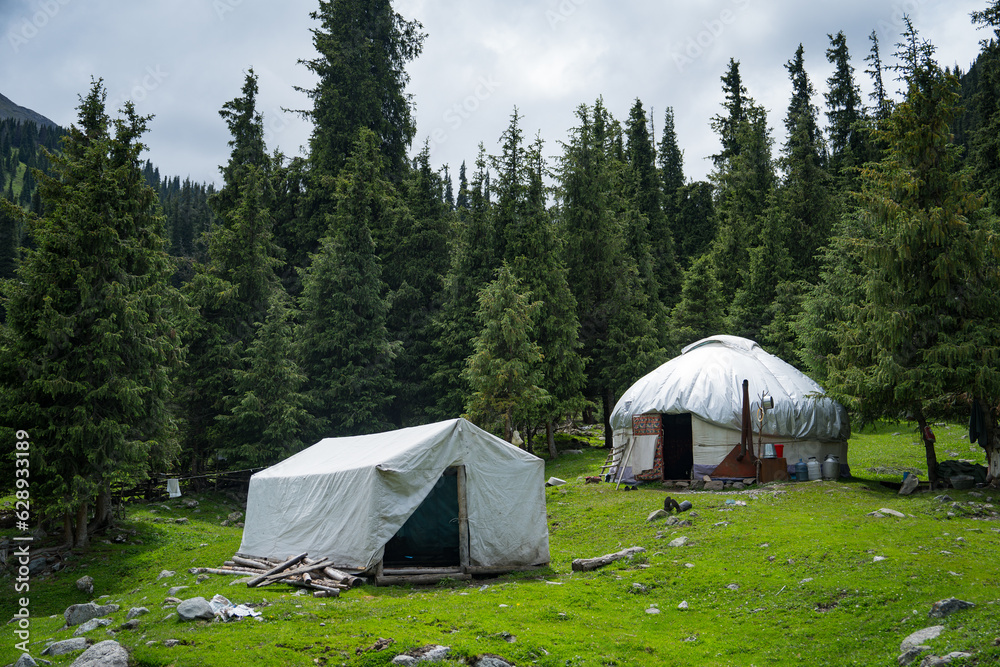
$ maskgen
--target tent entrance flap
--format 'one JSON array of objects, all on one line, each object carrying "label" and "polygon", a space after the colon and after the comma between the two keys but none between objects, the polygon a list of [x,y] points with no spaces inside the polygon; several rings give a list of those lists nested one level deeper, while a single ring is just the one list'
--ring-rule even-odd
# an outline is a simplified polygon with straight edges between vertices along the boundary
[{"label": "tent entrance flap", "polygon": [[687,413],[680,414],[662,414],[663,480],[684,480],[691,479],[694,464],[691,414]]},{"label": "tent entrance flap", "polygon": [[429,494],[385,546],[382,566],[390,568],[437,567],[462,566],[462,555],[460,547],[463,530],[461,526],[460,495],[465,492],[464,485],[460,483],[459,467],[450,467],[444,471]]}]

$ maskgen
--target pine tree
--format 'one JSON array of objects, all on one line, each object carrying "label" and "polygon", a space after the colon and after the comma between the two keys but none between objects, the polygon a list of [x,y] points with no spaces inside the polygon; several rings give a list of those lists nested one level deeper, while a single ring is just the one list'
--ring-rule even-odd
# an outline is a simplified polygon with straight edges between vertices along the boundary
[{"label": "pine tree", "polygon": [[713,185],[705,181],[696,181],[681,187],[675,195],[676,201],[675,205],[676,211],[671,224],[672,235],[677,241],[676,246],[679,265],[690,267],[693,261],[709,249],[716,235],[717,219]]},{"label": "pine tree", "polygon": [[[837,331],[839,350],[831,365],[830,380],[864,420],[882,417],[915,419],[922,434],[937,401],[962,394],[982,398],[985,405],[993,405],[1000,394],[1000,374],[993,360],[1000,356],[1000,335],[985,313],[997,311],[1000,285],[996,260],[1000,251],[995,234],[980,220],[981,198],[973,195],[968,173],[956,168],[958,150],[952,142],[951,125],[957,113],[958,83],[954,76],[942,72],[933,58],[933,46],[919,38],[908,19],[898,54],[900,78],[906,87],[906,96],[880,128],[879,137],[889,149],[883,161],[867,166],[863,175],[862,212],[871,229],[871,239],[859,239],[863,301],[851,310],[846,324]],[[1000,466],[997,448],[995,411],[991,411],[990,432],[984,443],[992,469]],[[925,439],[928,474],[933,484],[937,480],[934,443]]]},{"label": "pine tree", "polygon": [[[109,520],[111,484],[131,485],[145,480],[151,470],[169,463],[176,453],[176,428],[171,410],[170,368],[177,363],[179,343],[169,318],[176,303],[167,284],[171,264],[162,249],[162,219],[155,215],[156,196],[143,177],[140,157],[149,117],[138,116],[129,101],[113,121],[105,113],[106,93],[101,80],[96,80],[78,107],[78,126],[71,127],[61,154],[48,154],[56,176],[40,175],[45,217],[28,217],[27,225],[34,247],[27,250],[17,269],[17,280],[3,284],[7,319],[2,341],[5,394],[4,421],[29,431],[32,437],[32,509],[40,516],[63,516],[66,542],[85,548],[90,531]],[[25,212],[8,207],[8,213],[25,219]]]},{"label": "pine tree", "polygon": [[973,22],[984,28],[989,27],[993,29],[993,38],[982,42],[982,51],[977,62],[977,68],[980,72],[978,91],[973,102],[978,119],[978,126],[973,134],[971,161],[977,185],[984,190],[989,204],[994,215],[1000,215],[1000,6],[995,0],[991,0],[987,9],[972,14]]},{"label": "pine tree", "polygon": [[343,173],[337,180],[336,199],[337,205],[328,236],[322,240],[320,249],[311,259],[310,267],[302,271],[303,292],[300,301],[302,323],[298,336],[303,369],[308,377],[307,391],[316,408],[314,416],[324,424],[323,433],[332,436],[379,432],[390,427],[388,409],[393,398],[392,362],[399,348],[390,340],[386,324],[389,306],[371,229],[382,224],[380,217],[387,214],[391,202],[382,168],[378,137],[370,130],[362,129]]},{"label": "pine tree", "polygon": [[494,280],[479,293],[477,317],[481,328],[473,342],[474,354],[469,357],[464,375],[473,391],[465,407],[470,419],[485,428],[500,426],[505,440],[511,442],[515,423],[526,413],[531,412],[535,404],[547,400],[546,394],[538,385],[541,381],[541,349],[532,339],[532,326],[536,312],[543,305],[538,301],[530,302],[520,283],[512,274],[505,261]]},{"label": "pine tree", "polygon": [[728,70],[725,75],[721,78],[725,100],[722,105],[727,113],[713,116],[711,123],[712,129],[719,135],[722,146],[721,152],[711,157],[717,169],[723,168],[725,162],[737,156],[741,149],[739,136],[741,124],[746,120],[747,104],[746,89],[743,85],[739,69],[740,62],[730,58]]},{"label": "pine tree", "polygon": [[854,69],[850,62],[850,57],[845,34],[841,30],[836,36],[827,34],[831,44],[826,53],[827,60],[834,68],[834,72],[827,80],[828,92],[824,93],[827,106],[826,116],[829,124],[830,169],[833,174],[838,175],[846,169],[849,174],[851,169],[867,161],[866,149],[860,124],[864,117],[864,107],[860,90],[854,79]]},{"label": "pine tree", "polygon": [[716,278],[708,256],[702,255],[695,259],[685,273],[680,300],[671,313],[670,331],[671,339],[670,356],[677,356],[683,347],[700,339],[722,333],[725,329],[724,313],[726,305],[722,299],[722,290]]},{"label": "pine tree", "polygon": [[264,129],[263,118],[257,109],[256,100],[258,90],[257,77],[252,68],[246,74],[242,91],[242,97],[238,97],[224,104],[219,114],[225,121],[229,129],[231,138],[228,144],[231,150],[227,165],[220,168],[223,178],[223,187],[212,200],[213,208],[217,216],[223,217],[235,207],[241,196],[240,188],[246,179],[246,171],[251,168],[255,168],[267,175],[271,165],[264,140]]}]

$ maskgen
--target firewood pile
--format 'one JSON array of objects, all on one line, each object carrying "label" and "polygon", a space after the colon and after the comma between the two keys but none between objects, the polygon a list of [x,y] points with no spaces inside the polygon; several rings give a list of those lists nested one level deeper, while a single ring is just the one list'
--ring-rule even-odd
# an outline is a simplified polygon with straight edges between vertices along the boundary
[{"label": "firewood pile", "polygon": [[188,570],[193,574],[216,574],[254,577],[247,582],[247,587],[260,587],[279,582],[306,589],[312,589],[314,597],[338,597],[341,591],[360,585],[364,580],[335,568],[327,557],[317,560],[309,558],[306,552],[282,561],[276,559],[249,557],[237,554],[223,564],[222,568],[207,568],[199,567]]}]

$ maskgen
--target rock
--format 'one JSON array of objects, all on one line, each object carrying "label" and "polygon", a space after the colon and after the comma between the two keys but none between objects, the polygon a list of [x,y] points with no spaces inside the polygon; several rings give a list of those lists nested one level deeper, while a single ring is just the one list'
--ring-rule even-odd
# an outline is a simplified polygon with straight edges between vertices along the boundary
[{"label": "rock", "polygon": [[35,575],[41,572],[46,567],[48,560],[44,557],[41,557],[30,560],[28,567],[30,575]]},{"label": "rock", "polygon": [[919,484],[919,478],[913,474],[909,474],[903,481],[900,489],[898,493],[900,495],[909,495],[916,489]]},{"label": "rock", "polygon": [[128,667],[128,652],[119,643],[113,640],[105,640],[90,647],[73,662],[71,667]]},{"label": "rock", "polygon": [[135,630],[140,626],[140,621],[137,617],[127,621],[121,625],[118,629],[119,631],[130,630]]},{"label": "rock", "polygon": [[175,605],[180,604],[181,601],[178,597],[169,596],[164,599],[163,604],[166,605]]},{"label": "rock", "polygon": [[210,575],[202,573],[197,576],[196,581],[197,583],[201,583],[209,579]]},{"label": "rock", "polygon": [[214,613],[209,602],[203,597],[199,596],[182,601],[178,606],[176,610],[180,621],[190,621],[198,619],[204,619],[209,620],[214,618]]},{"label": "rock", "polygon": [[167,570],[162,570],[157,577],[157,580],[174,576],[176,572]]},{"label": "rock", "polygon": [[78,625],[94,618],[100,617],[119,611],[119,606],[114,604],[104,605],[99,605],[91,602],[89,603],[72,605],[64,611],[64,617],[67,626],[73,626]]},{"label": "rock", "polygon": [[510,663],[498,656],[490,654],[484,654],[474,663],[474,667],[514,667],[513,663]]},{"label": "rock", "polygon": [[932,655],[927,656],[920,662],[920,667],[937,667],[950,664],[955,659],[971,657],[970,653],[956,651],[940,657]]},{"label": "rock", "polygon": [[420,662],[439,662],[445,659],[450,653],[450,647],[438,645],[429,645],[410,652],[410,654],[402,654],[395,657],[390,664],[401,665],[414,665]]},{"label": "rock", "polygon": [[725,588],[729,589],[734,591],[739,590],[740,586],[738,584],[734,583],[729,583],[731,584],[727,584]]},{"label": "rock", "polygon": [[88,640],[83,637],[77,637],[53,643],[45,648],[40,655],[62,655],[86,649],[88,645]]},{"label": "rock", "polygon": [[81,591],[87,593],[88,595],[92,595],[94,591],[94,582],[91,576],[87,575],[82,577],[76,581],[76,588]]},{"label": "rock", "polygon": [[177,645],[180,644],[180,641],[176,639],[166,639],[168,640],[164,640],[163,645],[166,647],[172,647]]},{"label": "rock", "polygon": [[928,615],[930,618],[942,618],[958,611],[975,607],[974,603],[961,600],[953,597],[934,602]]},{"label": "rock", "polygon": [[745,488],[745,485],[741,482],[734,482],[732,486],[733,490],[741,490]]},{"label": "rock", "polygon": [[887,508],[881,508],[877,511],[880,513],[889,515],[894,516],[898,518],[904,518],[905,514],[895,510]]},{"label": "rock", "polygon": [[148,609],[144,607],[133,607],[127,612],[126,616],[126,620],[130,620],[143,615],[149,613]]},{"label": "rock", "polygon": [[175,523],[178,524],[187,524],[191,521],[186,517],[183,517],[175,519]]},{"label": "rock", "polygon": [[645,613],[652,615],[655,615],[661,613],[661,612],[658,608],[654,607],[650,607],[645,610]]},{"label": "rock", "polygon": [[23,653],[19,658],[13,665],[13,667],[37,667],[37,663],[28,653]]},{"label": "rock", "polygon": [[904,639],[900,646],[900,651],[905,653],[909,649],[924,644],[924,642],[937,638],[944,631],[945,627],[941,625],[933,626],[916,631]]},{"label": "rock", "polygon": [[545,484],[547,486],[556,486],[563,485],[567,483],[566,481],[555,477],[550,477]]},{"label": "rock", "polygon": [[683,546],[687,543],[688,539],[686,536],[680,536],[669,542],[667,546],[672,547],[679,547]]},{"label": "rock", "polygon": [[78,636],[94,630],[101,627],[105,627],[112,624],[111,619],[103,618],[93,618],[81,624],[73,634],[74,636]]},{"label": "rock", "polygon": [[902,667],[910,664],[924,652],[930,650],[929,646],[920,645],[918,646],[911,647],[905,651],[899,656],[897,658],[897,663]]},{"label": "rock", "polygon": [[234,522],[234,523],[240,521],[243,517],[242,512],[237,511],[230,513],[227,517],[229,521]]},{"label": "rock", "polygon": [[705,482],[703,489],[707,491],[722,491],[725,487],[725,483],[721,480],[712,480],[712,481]]},{"label": "rock", "polygon": [[682,601],[678,604],[677,608],[681,610],[685,610],[689,608],[688,602],[686,600]]},{"label": "rock", "polygon": [[191,509],[198,507],[199,503],[197,500],[192,499],[188,499],[183,501],[183,505],[188,508]]},{"label": "rock", "polygon": [[665,518],[670,515],[668,512],[662,509],[657,509],[648,515],[646,521],[651,522]]},{"label": "rock", "polygon": [[183,585],[179,586],[171,587],[167,592],[168,597],[174,597],[180,592],[190,587]]},{"label": "rock", "polygon": [[954,500],[949,496],[945,494],[944,495],[940,495],[935,497],[934,499],[942,503],[952,502]]}]

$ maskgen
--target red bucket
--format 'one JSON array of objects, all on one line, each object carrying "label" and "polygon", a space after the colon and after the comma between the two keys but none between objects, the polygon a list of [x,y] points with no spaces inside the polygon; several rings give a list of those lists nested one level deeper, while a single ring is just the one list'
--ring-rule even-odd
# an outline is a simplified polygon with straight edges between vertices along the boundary
[{"label": "red bucket", "polygon": [[774,446],[775,452],[775,456],[778,458],[783,458],[783,449],[784,445],[783,444],[779,444],[775,443]]}]

